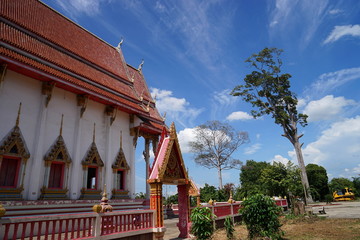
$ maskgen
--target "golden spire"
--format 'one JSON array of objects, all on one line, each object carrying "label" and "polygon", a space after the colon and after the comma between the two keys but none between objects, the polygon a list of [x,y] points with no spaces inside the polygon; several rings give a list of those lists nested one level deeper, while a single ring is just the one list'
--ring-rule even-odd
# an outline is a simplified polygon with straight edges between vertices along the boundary
[{"label": "golden spire", "polygon": [[16,122],[16,126],[19,126],[20,116],[21,112],[21,108],[22,104],[21,101],[19,105],[18,112]]},{"label": "golden spire", "polygon": [[96,123],[94,123],[93,134],[93,141],[95,144],[95,131]]},{"label": "golden spire", "polygon": [[62,136],[63,124],[63,120],[64,114],[62,114],[61,121],[60,132],[60,136]]},{"label": "golden spire", "polygon": [[122,131],[120,129],[120,148],[122,148]]}]

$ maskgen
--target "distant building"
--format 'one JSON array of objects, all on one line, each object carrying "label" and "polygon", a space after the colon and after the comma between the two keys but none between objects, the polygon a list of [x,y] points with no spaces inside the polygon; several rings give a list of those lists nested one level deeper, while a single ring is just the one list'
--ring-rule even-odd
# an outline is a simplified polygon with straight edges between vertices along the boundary
[{"label": "distant building", "polygon": [[0,0],[0,7],[0,67],[0,200],[77,199],[99,199],[105,183],[112,198],[133,198],[135,189],[135,150],[138,137],[145,137],[145,159],[148,163],[150,142],[156,145],[164,124],[164,119],[159,115],[141,70],[142,64],[137,68],[128,65],[123,57],[121,46],[113,47],[39,1],[35,0]]}]

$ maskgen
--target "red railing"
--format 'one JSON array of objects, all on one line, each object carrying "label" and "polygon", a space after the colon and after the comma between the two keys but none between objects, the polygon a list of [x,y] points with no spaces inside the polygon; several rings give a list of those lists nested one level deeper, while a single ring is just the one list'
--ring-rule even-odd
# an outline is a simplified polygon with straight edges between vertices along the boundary
[{"label": "red railing", "polygon": [[134,210],[132,211],[121,211],[106,213],[69,214],[63,215],[54,215],[27,217],[9,218],[4,218],[0,219],[0,239],[8,240],[9,239],[43,239],[48,240],[73,239],[96,239],[106,235],[115,235],[111,238],[116,238],[120,236],[126,236],[126,233],[133,231],[144,230],[149,230],[151,233],[154,226],[154,210]]}]

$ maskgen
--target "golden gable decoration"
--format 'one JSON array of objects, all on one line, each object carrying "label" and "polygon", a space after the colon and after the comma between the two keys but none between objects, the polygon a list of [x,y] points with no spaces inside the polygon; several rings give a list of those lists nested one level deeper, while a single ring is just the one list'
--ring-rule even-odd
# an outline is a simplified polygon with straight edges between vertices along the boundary
[{"label": "golden gable decoration", "polygon": [[0,143],[0,157],[4,156],[2,155],[7,155],[12,156],[21,157],[24,162],[26,163],[26,161],[30,158],[30,154],[23,136],[19,126],[21,107],[22,104],[20,102],[19,106],[18,113],[15,126],[14,127],[2,140]]},{"label": "golden gable decoration", "polygon": [[113,169],[116,170],[118,169],[129,170],[130,168],[126,160],[126,158],[122,148],[120,148],[120,149],[115,160],[115,162],[112,166]]},{"label": "golden gable decoration", "polygon": [[59,135],[55,142],[44,157],[44,159],[46,163],[46,165],[50,165],[52,161],[56,161],[65,162],[67,166],[72,162],[71,158],[68,151],[63,138],[61,135]]},{"label": "golden gable decoration", "polygon": [[85,166],[96,166],[103,167],[104,165],[104,164],[100,156],[96,145],[95,142],[93,142],[90,147],[86,154],[84,160],[83,158],[82,165]]}]

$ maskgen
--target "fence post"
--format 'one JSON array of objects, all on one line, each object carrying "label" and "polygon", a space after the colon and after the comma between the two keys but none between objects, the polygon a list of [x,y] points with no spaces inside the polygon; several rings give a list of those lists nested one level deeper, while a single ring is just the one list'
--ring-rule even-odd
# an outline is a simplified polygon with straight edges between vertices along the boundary
[{"label": "fence post", "polygon": [[94,228],[94,237],[100,237],[101,235],[101,222],[102,218],[101,220],[103,214],[99,213],[96,216],[94,223],[93,230]]}]

